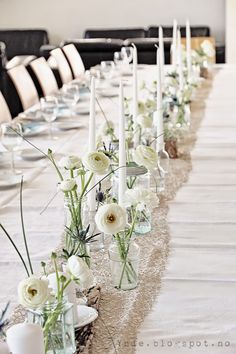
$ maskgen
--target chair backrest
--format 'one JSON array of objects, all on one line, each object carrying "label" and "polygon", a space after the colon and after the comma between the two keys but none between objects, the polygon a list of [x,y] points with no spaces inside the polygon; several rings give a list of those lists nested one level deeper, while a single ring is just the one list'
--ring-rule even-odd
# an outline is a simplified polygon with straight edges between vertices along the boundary
[{"label": "chair backrest", "polygon": [[[206,41],[210,42],[215,50],[216,44],[216,42],[214,37],[192,37],[191,40],[191,46],[193,50],[199,50],[201,48],[201,44]],[[216,57],[215,55],[211,58],[209,58],[209,62],[215,63],[216,61]],[[186,39],[184,38],[181,39],[182,44],[186,45]]]},{"label": "chair backrest", "polygon": [[31,67],[39,83],[42,90],[44,96],[51,95],[57,91],[58,87],[57,82],[54,75],[45,58],[44,57],[40,57],[30,63],[30,67]]},{"label": "chair backrest", "polygon": [[58,70],[63,84],[65,84],[73,80],[73,78],[71,70],[68,62],[61,48],[56,48],[50,52],[52,56],[55,60],[56,61]]},{"label": "chair backrest", "polygon": [[11,121],[12,118],[8,107],[6,102],[1,92],[0,93],[0,123],[7,122]]},{"label": "chair backrest", "polygon": [[24,110],[28,109],[29,108],[39,102],[39,99],[37,91],[33,81],[25,66],[21,65],[18,66],[13,68],[7,71],[16,89],[21,101]]},{"label": "chair backrest", "polygon": [[74,44],[69,44],[67,45],[66,45],[62,48],[69,62],[73,72],[74,77],[77,78],[78,78],[85,73],[85,68],[83,62],[79,53]]}]

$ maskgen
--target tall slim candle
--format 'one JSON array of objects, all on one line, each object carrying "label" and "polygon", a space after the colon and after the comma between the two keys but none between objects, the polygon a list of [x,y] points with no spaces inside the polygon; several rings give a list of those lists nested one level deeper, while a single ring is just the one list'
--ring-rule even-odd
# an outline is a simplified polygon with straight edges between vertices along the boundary
[{"label": "tall slim candle", "polygon": [[191,32],[190,23],[188,19],[186,22],[186,50],[187,62],[188,78],[190,78],[192,73],[192,66],[191,49]]},{"label": "tall slim candle", "polygon": [[164,46],[163,33],[163,29],[160,25],[159,30],[159,43],[160,59],[161,70],[161,74],[162,88],[164,84],[164,69],[165,61]]},{"label": "tall slim candle", "polygon": [[177,29],[178,23],[177,25],[177,20],[175,19],[173,23],[173,31],[172,48],[172,64],[174,68],[174,70],[176,70],[177,62]]},{"label": "tall slim candle", "polygon": [[[95,79],[93,76],[91,80],[90,97],[90,106],[89,127],[89,152],[95,151],[96,149],[96,129],[95,116],[96,114],[95,109],[96,105],[95,86]],[[96,191],[94,187],[88,194],[88,201],[89,211],[91,212],[95,212],[96,210]],[[91,181],[91,186],[95,184],[95,177],[93,177]]]},{"label": "tall slim candle", "polygon": [[133,112],[134,132],[134,146],[136,147],[138,144],[138,140],[139,140],[138,136],[137,125],[138,107],[138,79],[137,68],[138,62],[137,53],[137,49],[135,45],[133,44],[132,43],[133,49]]},{"label": "tall slim candle", "polygon": [[119,101],[119,168],[120,166],[119,173],[119,179],[118,198],[118,202],[121,206],[124,202],[124,196],[126,189],[126,148],[125,129],[125,125],[124,104],[124,99],[123,84],[121,80],[120,84]]},{"label": "tall slim candle", "polygon": [[43,334],[43,331],[40,325],[35,324],[21,323],[13,326],[7,330],[7,342],[9,347],[12,354],[45,354]]},{"label": "tall slim candle", "polygon": [[156,150],[159,151],[164,148],[163,147],[163,109],[162,105],[163,101],[162,92],[161,70],[161,55],[160,50],[158,47],[156,53],[157,73],[157,109],[155,115],[156,115],[154,119],[156,122],[156,132],[157,136],[156,143]]},{"label": "tall slim candle", "polygon": [[177,43],[178,61],[178,65],[179,83],[179,87],[181,91],[183,90],[184,86],[183,67],[182,51],[181,34],[180,29],[178,29],[177,34]]}]

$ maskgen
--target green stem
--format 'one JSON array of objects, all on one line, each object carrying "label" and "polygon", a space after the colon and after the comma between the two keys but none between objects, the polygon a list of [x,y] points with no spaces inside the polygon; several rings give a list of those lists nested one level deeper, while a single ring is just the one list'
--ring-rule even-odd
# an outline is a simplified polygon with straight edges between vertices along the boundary
[{"label": "green stem", "polygon": [[6,230],[1,223],[0,226],[3,231],[13,246],[21,260],[26,271],[28,277],[30,277],[30,274],[27,267],[25,262],[22,256],[14,242]]},{"label": "green stem", "polygon": [[22,175],[20,190],[20,209],[21,223],[23,236],[25,248],[29,265],[32,276],[34,274],[32,264],[30,257],[27,241],[26,236],[24,224],[23,211],[23,200],[22,196],[23,192],[23,177]]}]

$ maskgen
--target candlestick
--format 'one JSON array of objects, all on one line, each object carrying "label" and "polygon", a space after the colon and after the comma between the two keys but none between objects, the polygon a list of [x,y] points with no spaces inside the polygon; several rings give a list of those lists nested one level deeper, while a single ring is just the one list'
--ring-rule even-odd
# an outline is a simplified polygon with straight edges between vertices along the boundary
[{"label": "candlestick", "polygon": [[134,131],[134,144],[135,148],[138,144],[139,136],[137,129],[137,125],[138,109],[138,83],[137,66],[138,62],[137,53],[137,49],[135,45],[133,44],[132,43],[133,49],[133,113]]},{"label": "candlestick", "polygon": [[10,351],[8,345],[5,343],[0,343],[0,354],[10,354]]},{"label": "candlestick", "polygon": [[182,52],[181,34],[180,29],[178,29],[177,34],[177,40],[178,47],[177,45],[178,59],[178,65],[179,83],[179,87],[181,91],[183,90],[184,86],[183,69]]},{"label": "candlestick", "polygon": [[175,70],[176,70],[177,62],[177,29],[178,23],[177,25],[177,20],[175,19],[173,23],[173,32],[172,49],[172,62],[174,69]]},{"label": "candlestick", "polygon": [[15,325],[6,331],[7,337],[7,342],[10,350],[12,354],[45,354],[44,344],[43,331],[40,326],[36,324],[22,323]]},{"label": "candlestick", "polygon": [[162,91],[161,72],[161,59],[160,54],[161,56],[160,50],[158,47],[156,53],[157,73],[157,111],[156,111],[154,120],[156,121],[156,132],[158,139],[157,137],[156,144],[156,150],[159,151],[164,148],[163,147],[164,143],[163,136],[163,118],[162,99]]},{"label": "candlestick", "polygon": [[[90,106],[89,127],[89,152],[95,151],[96,149],[96,131],[95,114],[96,116],[95,107],[96,102],[95,93],[95,79],[93,76],[91,80],[90,97]],[[94,187],[88,194],[88,201],[89,211],[92,213],[96,211],[96,190]],[[93,176],[90,183],[90,186],[92,186],[96,183],[95,181],[95,177]]]},{"label": "candlestick", "polygon": [[187,65],[188,75],[188,79],[190,79],[192,72],[192,66],[191,49],[191,32],[190,23],[188,19],[186,22],[186,47]]},{"label": "candlestick", "polygon": [[163,29],[160,25],[159,27],[159,45],[160,57],[161,73],[162,88],[163,88],[165,75],[164,74],[165,57],[164,50],[164,46],[163,33]]},{"label": "candlestick", "polygon": [[124,101],[123,84],[121,80],[120,84],[119,101],[119,168],[119,177],[118,198],[118,202],[121,206],[124,202],[124,197],[126,189],[126,149],[125,128],[125,124],[124,105]]}]

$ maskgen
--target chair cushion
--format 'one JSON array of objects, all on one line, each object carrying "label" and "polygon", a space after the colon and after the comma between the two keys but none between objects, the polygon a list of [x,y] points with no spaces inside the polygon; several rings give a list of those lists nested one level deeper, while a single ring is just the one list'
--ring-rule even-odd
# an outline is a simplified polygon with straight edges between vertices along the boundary
[{"label": "chair cushion", "polygon": [[47,31],[34,29],[32,30],[22,29],[24,30],[0,30],[0,40],[6,44],[6,50],[8,59],[12,58],[19,55],[32,55],[39,56],[39,50],[41,45],[49,43]]},{"label": "chair cushion", "polygon": [[134,38],[139,37],[143,38],[146,37],[146,33],[145,29],[141,28],[122,28],[118,29],[89,29],[85,31],[84,37],[87,38],[108,38],[119,39]]}]

